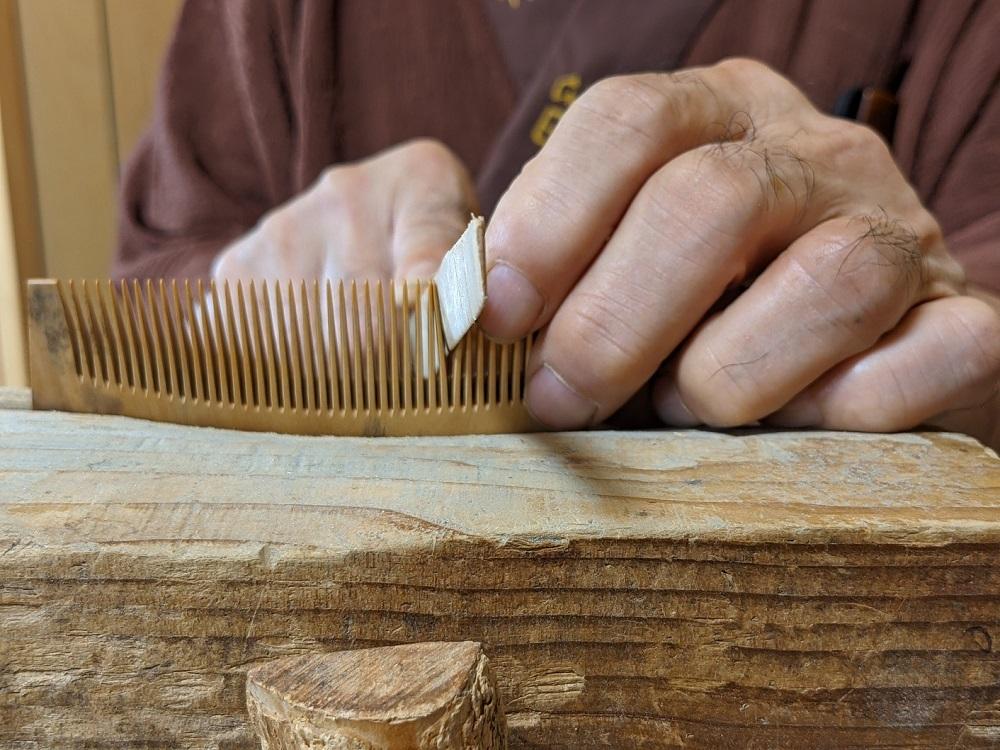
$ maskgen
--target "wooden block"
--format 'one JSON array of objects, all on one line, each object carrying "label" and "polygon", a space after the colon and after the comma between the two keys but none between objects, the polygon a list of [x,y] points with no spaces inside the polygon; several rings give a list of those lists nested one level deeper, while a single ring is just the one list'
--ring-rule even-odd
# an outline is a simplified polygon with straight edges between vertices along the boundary
[{"label": "wooden block", "polygon": [[972,439],[946,433],[871,435],[813,432],[604,432],[406,439],[318,438],[200,429],[111,417],[0,410],[0,747],[93,748],[183,747],[234,750],[259,746],[245,715],[246,670],[278,657],[428,641],[479,641],[494,667],[514,748],[806,748],[997,747],[1000,729],[1000,460]]},{"label": "wooden block", "polygon": [[461,750],[468,748],[499,750],[507,747],[504,716],[494,678],[480,644],[471,642],[436,642],[290,657],[256,667],[247,674],[247,706],[251,721],[267,750],[340,750],[347,747],[362,750]]},{"label": "wooden block", "polygon": [[26,410],[31,409],[31,392],[29,388],[13,387],[6,387],[0,386],[0,410]]}]

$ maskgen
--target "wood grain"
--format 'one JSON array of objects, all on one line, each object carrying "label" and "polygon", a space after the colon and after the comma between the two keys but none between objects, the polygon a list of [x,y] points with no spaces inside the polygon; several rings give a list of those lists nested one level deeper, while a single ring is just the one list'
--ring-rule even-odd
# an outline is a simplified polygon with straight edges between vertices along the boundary
[{"label": "wood grain", "polygon": [[246,670],[274,657],[430,640],[481,640],[504,693],[513,747],[996,748],[1000,735],[1000,461],[972,439],[946,434],[867,435],[823,433],[608,432],[413,439],[312,438],[198,429],[105,417],[0,410],[0,746],[252,748],[256,745],[243,708]]},{"label": "wood grain", "polygon": [[253,668],[247,674],[247,706],[251,721],[267,750],[464,750],[502,750],[507,747],[505,718],[493,674],[480,644],[472,642],[432,642],[282,658]]}]

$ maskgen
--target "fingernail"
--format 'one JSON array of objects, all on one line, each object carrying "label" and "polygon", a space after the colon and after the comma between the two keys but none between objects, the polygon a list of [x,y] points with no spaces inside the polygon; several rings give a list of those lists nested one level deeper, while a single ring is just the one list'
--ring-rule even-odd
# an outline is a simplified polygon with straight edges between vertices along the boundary
[{"label": "fingernail", "polygon": [[548,365],[543,365],[536,372],[527,386],[526,405],[529,411],[535,419],[548,428],[556,430],[578,429],[590,425],[598,411],[598,404],[586,398],[573,389],[557,372]]},{"label": "fingernail", "polygon": [[479,320],[480,326],[486,335],[495,340],[502,341],[512,341],[527,335],[533,328],[541,314],[544,304],[544,299],[534,285],[520,272],[511,266],[501,262],[494,265],[487,275],[487,301]]},{"label": "fingernail", "polygon": [[700,425],[701,421],[687,407],[680,394],[674,378],[665,377],[656,384],[654,389],[653,400],[657,414],[666,425],[677,427],[692,427]]}]

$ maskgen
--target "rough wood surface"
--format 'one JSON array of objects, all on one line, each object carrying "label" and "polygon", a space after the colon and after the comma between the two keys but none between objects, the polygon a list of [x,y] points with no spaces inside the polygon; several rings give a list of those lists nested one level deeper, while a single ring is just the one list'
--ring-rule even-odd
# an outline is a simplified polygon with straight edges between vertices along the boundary
[{"label": "rough wood surface", "polygon": [[0,747],[253,748],[244,699],[246,669],[279,656],[433,640],[482,641],[505,697],[512,746],[570,748],[997,747],[1000,733],[1000,460],[973,440],[947,434],[866,435],[819,433],[608,432],[410,439],[312,438],[189,428],[119,418],[8,411],[0,419]]},{"label": "rough wood surface", "polygon": [[247,706],[251,721],[267,750],[467,750],[503,750],[506,746],[506,727],[494,676],[480,644],[473,642],[432,642],[283,658],[255,667],[247,674]]}]

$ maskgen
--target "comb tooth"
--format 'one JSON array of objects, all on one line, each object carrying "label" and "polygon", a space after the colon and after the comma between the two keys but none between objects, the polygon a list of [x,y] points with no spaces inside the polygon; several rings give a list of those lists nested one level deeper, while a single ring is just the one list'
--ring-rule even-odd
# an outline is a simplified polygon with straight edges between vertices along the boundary
[{"label": "comb tooth", "polygon": [[377,407],[375,403],[375,391],[374,342],[372,319],[372,304],[370,284],[367,279],[363,282],[364,322],[364,359],[365,375],[364,388],[366,408],[370,411],[375,411]]},{"label": "comb tooth", "polygon": [[247,402],[243,385],[241,383],[237,347],[241,347],[245,343],[239,340],[234,307],[232,301],[230,285],[228,279],[223,281],[223,296],[225,311],[223,334],[227,363],[228,380],[230,385],[231,402],[235,405],[245,405]]},{"label": "comb tooth", "polygon": [[139,344],[141,361],[142,387],[145,392],[155,391],[155,376],[150,357],[150,345],[145,313],[143,309],[141,290],[138,280],[133,280],[131,294],[126,297],[126,301],[135,330],[135,336]]},{"label": "comb tooth", "polygon": [[390,410],[397,411],[400,399],[398,330],[399,306],[396,301],[397,288],[394,280],[390,279],[389,284],[388,302],[389,306],[389,378]]},{"label": "comb tooth", "polygon": [[293,406],[297,409],[308,408],[304,401],[302,386],[302,366],[303,362],[298,325],[298,314],[293,283],[288,280],[286,288],[286,296],[288,308],[285,324],[289,330],[288,362],[291,382]]},{"label": "comb tooth", "polygon": [[403,405],[404,411],[408,412],[412,409],[411,390],[411,380],[410,331],[409,325],[410,313],[408,294],[409,283],[405,279],[402,283],[402,308],[399,332],[402,339],[402,358],[403,376],[402,380],[403,392]]},{"label": "comb tooth", "polygon": [[485,402],[485,379],[484,360],[485,338],[481,330],[477,328],[476,333],[476,361],[474,379],[475,377],[475,407],[482,408]]},{"label": "comb tooth", "polygon": [[440,298],[435,284],[433,309],[434,313],[433,332],[435,343],[435,361],[438,372],[438,401],[439,407],[446,407],[448,402],[447,355],[443,332],[441,316]]},{"label": "comb tooth", "polygon": [[338,361],[339,346],[337,337],[335,311],[333,299],[332,283],[330,279],[325,279],[326,312],[326,322],[327,344],[326,348],[327,372],[330,379],[330,409],[335,410],[344,410],[346,405],[341,392],[342,380],[338,375],[339,366]]},{"label": "comb tooth", "polygon": [[185,278],[184,283],[184,312],[185,330],[189,333],[192,365],[193,397],[200,402],[205,398],[202,379],[204,372],[202,367],[201,344],[193,302],[190,282]]},{"label": "comb tooth", "polygon": [[88,379],[96,379],[96,369],[94,364],[92,346],[92,338],[80,305],[78,291],[74,281],[70,280],[68,284],[68,290],[71,301],[80,343],[81,358],[81,374]]},{"label": "comb tooth", "polygon": [[506,405],[508,401],[510,372],[509,366],[510,348],[510,344],[504,343],[500,348],[499,398],[499,404]]},{"label": "comb tooth", "polygon": [[191,382],[192,376],[190,365],[189,343],[181,303],[177,281],[172,279],[170,285],[170,295],[168,299],[170,313],[169,320],[176,343],[177,366],[179,371],[179,382],[182,396],[189,400],[193,398],[193,391]]},{"label": "comb tooth", "polygon": [[376,283],[375,291],[377,344],[377,368],[378,396],[378,408],[383,412],[388,411],[387,394],[387,385],[386,380],[387,374],[385,326],[385,307],[384,288],[380,278]]},{"label": "comb tooth", "polygon": [[[129,293],[125,280],[121,280],[119,285],[118,294],[112,294],[112,307],[116,318],[120,327],[124,333],[124,343],[128,354],[129,376],[129,384],[133,389],[142,388],[142,374],[140,370],[137,349],[137,345],[134,335],[134,321],[128,301]],[[125,308],[124,314],[122,310],[123,304]]]},{"label": "comb tooth", "polygon": [[251,367],[251,359],[258,359],[252,347],[250,330],[245,297],[241,280],[237,280],[236,293],[237,299],[236,304],[239,329],[239,352],[240,368],[244,394],[244,403],[249,407],[259,407],[261,402],[259,382],[255,380]]},{"label": "comb tooth", "polygon": [[146,280],[143,302],[148,319],[147,324],[149,328],[152,345],[154,376],[157,391],[162,395],[169,395],[170,391],[169,374],[166,369],[164,361],[163,341],[159,317],[159,313],[156,295],[154,293],[151,279]]},{"label": "comb tooth", "polygon": [[268,355],[264,348],[264,334],[262,329],[259,303],[257,289],[252,279],[249,286],[247,303],[250,307],[253,338],[253,361],[254,365],[253,380],[256,397],[256,403],[259,408],[269,408],[274,406],[273,392],[265,393],[266,387],[264,369],[264,362]]},{"label": "comb tooth", "polygon": [[312,366],[311,347],[311,338],[308,328],[308,303],[304,280],[300,280],[299,291],[295,292],[290,282],[288,287],[291,304],[289,315],[289,322],[292,328],[295,353],[292,354],[298,362],[299,372],[299,381],[303,383],[302,388],[302,399],[299,403],[301,408],[310,411],[315,407],[314,392],[314,378]]},{"label": "comb tooth", "polygon": [[424,407],[424,388],[425,382],[423,334],[423,291],[421,281],[417,279],[415,285],[414,324],[413,329],[415,333],[414,338],[414,350],[415,370],[414,375],[415,405],[416,411],[422,411]]},{"label": "comb tooth", "polygon": [[516,403],[521,400],[521,389],[522,375],[524,367],[523,362],[523,355],[524,341],[518,341],[513,344],[511,375],[511,401]]},{"label": "comb tooth", "polygon": [[466,345],[464,351],[463,362],[462,393],[462,404],[465,408],[469,408],[472,404],[473,348],[475,344],[475,337],[466,334],[465,339]]},{"label": "comb tooth", "polygon": [[94,356],[95,370],[95,377],[101,379],[106,384],[110,382],[112,370],[108,342],[105,331],[96,313],[93,301],[93,291],[88,281],[84,278],[81,290],[85,309],[87,314],[87,320],[91,334],[91,345]]},{"label": "comb tooth", "polygon": [[67,285],[61,280],[57,280],[56,286],[69,332],[69,336],[74,359],[75,370],[78,377],[84,377],[83,368],[82,341],[77,321],[70,298],[70,294]]},{"label": "comb tooth", "polygon": [[330,395],[328,391],[330,383],[327,371],[327,357],[324,348],[322,310],[318,280],[314,280],[312,287],[313,294],[311,303],[314,313],[311,317],[311,337],[317,373],[316,382],[318,397],[317,408],[323,411],[328,411]]},{"label": "comb tooth", "polygon": [[497,382],[497,373],[496,369],[497,361],[497,344],[493,341],[487,342],[488,350],[488,370],[486,374],[486,404],[491,405],[496,405],[497,401],[497,392],[496,388]]},{"label": "comb tooth", "polygon": [[281,399],[282,407],[286,409],[294,409],[297,403],[292,402],[290,393],[291,379],[289,371],[290,360],[288,333],[285,322],[284,302],[281,293],[280,283],[275,280],[274,285],[275,300],[274,309],[276,317],[275,323],[277,328],[277,345],[276,350],[278,355],[277,364],[278,376],[281,382]]},{"label": "comb tooth", "polygon": [[357,406],[355,401],[349,361],[351,334],[348,327],[347,312],[346,289],[344,281],[339,280],[337,290],[338,332],[338,354],[340,373],[340,382],[343,394],[343,409],[348,410],[355,410]]},{"label": "comb tooth", "polygon": [[[102,317],[105,321],[106,328],[110,331],[112,344],[114,351],[114,360],[116,380],[120,387],[125,387],[128,383],[127,371],[124,356],[117,312],[114,308],[114,289],[112,283],[109,279],[104,285],[99,285],[97,291]],[[107,300],[108,296],[111,300],[110,306]]]},{"label": "comb tooth", "polygon": [[529,334],[524,341],[524,357],[522,367],[517,371],[516,375],[520,384],[520,399],[523,400],[526,394],[527,383],[526,378],[526,373],[530,360],[534,337],[534,334]]},{"label": "comb tooth", "polygon": [[211,328],[211,321],[213,313],[209,304],[210,300],[204,288],[203,282],[199,279],[197,283],[198,298],[201,305],[201,339],[204,345],[204,360],[207,398],[214,403],[221,403],[223,399],[220,388],[220,383],[218,377],[218,363]]},{"label": "comb tooth", "polygon": [[451,391],[451,408],[459,408],[461,404],[462,365],[464,357],[464,350],[466,346],[466,339],[463,337],[457,344],[451,355],[451,375],[450,379]]},{"label": "comb tooth", "polygon": [[167,303],[165,283],[161,278],[157,286],[158,295],[153,294],[151,284],[149,288],[150,296],[154,303],[153,310],[154,324],[157,330],[157,337],[160,341],[165,360],[164,379],[167,384],[166,391],[170,397],[180,396],[176,366],[176,360]]},{"label": "comb tooth", "polygon": [[110,332],[100,314],[100,282],[95,279],[92,286],[84,279],[83,286],[83,292],[92,331],[95,339],[94,344],[99,355],[98,360],[103,381],[109,386],[115,378],[110,339]]},{"label": "comb tooth", "polygon": [[360,326],[360,316],[357,283],[352,279],[350,288],[351,316],[351,335],[349,339],[351,345],[352,363],[352,388],[354,396],[354,409],[363,410],[366,406],[363,399],[362,365],[361,354],[362,340]]},{"label": "comb tooth", "polygon": [[[281,344],[276,326],[276,313],[272,313],[271,294],[268,284],[265,280],[262,284],[263,315],[268,353],[267,359],[269,388],[269,396],[272,408],[284,409],[288,404],[287,379],[284,375],[284,362]],[[275,291],[276,299],[280,299],[280,291],[275,281]]]},{"label": "comb tooth", "polygon": [[228,372],[229,362],[226,355],[225,337],[223,335],[222,325],[223,318],[217,284],[213,279],[210,284],[212,328],[213,332],[213,347],[215,359],[216,371],[218,378],[218,394],[220,403],[234,403],[232,387]]},{"label": "comb tooth", "polygon": [[435,325],[437,321],[437,307],[436,286],[430,280],[427,285],[426,295],[428,302],[424,331],[426,343],[427,359],[427,409],[432,410],[437,407],[437,378],[438,363],[436,347],[438,342],[435,333]]}]

